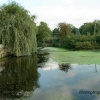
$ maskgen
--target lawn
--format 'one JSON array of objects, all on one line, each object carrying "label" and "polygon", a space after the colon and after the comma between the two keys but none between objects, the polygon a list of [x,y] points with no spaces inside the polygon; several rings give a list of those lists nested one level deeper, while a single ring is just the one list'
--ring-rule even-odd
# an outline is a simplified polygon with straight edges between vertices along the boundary
[{"label": "lawn", "polygon": [[70,51],[65,49],[59,48],[49,47],[48,47],[44,48],[44,49],[49,51],[50,55],[51,58],[55,61],[60,63],[64,63],[77,64],[100,64],[100,51],[93,50],[89,50],[85,51],[84,50],[78,51]]}]

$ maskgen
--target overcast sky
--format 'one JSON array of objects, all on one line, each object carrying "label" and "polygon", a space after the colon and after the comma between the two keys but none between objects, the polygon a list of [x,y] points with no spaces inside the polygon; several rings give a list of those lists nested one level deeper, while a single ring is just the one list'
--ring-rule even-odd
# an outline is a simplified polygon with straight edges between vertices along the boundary
[{"label": "overcast sky", "polygon": [[[90,22],[97,19],[100,19],[100,0],[15,0],[15,1],[23,6],[23,7],[31,12],[31,14],[35,14],[37,17],[37,23],[41,22],[39,21],[43,21],[47,22],[47,23],[51,29],[55,28],[59,22],[64,22],[72,24],[77,27],[80,27],[82,24],[86,22]],[[9,3],[7,2],[11,0],[0,0],[0,5],[2,5],[4,3]]]}]

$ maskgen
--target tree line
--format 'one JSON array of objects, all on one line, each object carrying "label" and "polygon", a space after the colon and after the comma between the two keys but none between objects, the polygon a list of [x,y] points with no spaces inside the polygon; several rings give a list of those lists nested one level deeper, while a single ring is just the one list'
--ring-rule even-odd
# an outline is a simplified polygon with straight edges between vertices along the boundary
[{"label": "tree line", "polygon": [[[83,49],[81,50],[85,49],[83,50],[95,49],[99,49],[100,47],[100,20],[95,20],[92,22],[85,23],[81,26],[79,27],[81,28],[76,28],[74,25],[65,23],[66,22],[58,23],[57,27],[50,31],[50,30],[49,26],[48,28],[48,29],[45,27],[44,28],[45,29],[49,30],[49,32],[47,32],[47,36],[45,33],[45,39],[43,36],[45,42],[44,42],[41,40],[37,38],[38,41],[40,41],[41,45],[38,45],[43,47],[45,46],[49,46],[58,47],[74,50],[78,50]],[[38,29],[38,33],[42,33],[39,31]],[[46,32],[43,32],[43,29],[42,31],[43,33],[41,34],[43,34]],[[40,38],[42,37],[38,34]],[[44,27],[41,27],[42,30],[42,28]],[[49,38],[48,36],[49,34]]]},{"label": "tree line", "polygon": [[61,47],[69,49],[77,50],[79,49],[83,49],[81,50],[86,49],[86,50],[89,49],[99,49],[100,47],[100,20],[96,20],[92,22],[85,23],[81,26],[79,27],[81,28],[77,28],[70,24],[63,23],[59,23],[57,28],[56,28],[52,31],[53,37],[53,41],[52,46]]},{"label": "tree line", "polygon": [[8,49],[9,53],[15,56],[21,56],[30,55],[36,52],[37,52],[37,47],[44,47],[49,46],[60,47],[64,48],[77,50],[80,49],[99,49],[100,47],[100,20],[95,20],[92,22],[88,22],[83,24],[80,28],[76,28],[74,25],[64,22],[62,22],[58,23],[57,27],[56,27],[52,30],[49,28],[47,23],[42,21],[41,21],[39,25],[36,24],[35,21],[36,16],[35,15],[31,15],[30,12],[25,9],[20,5],[17,3],[13,1],[7,4],[3,4],[0,8],[0,44],[2,44]]}]

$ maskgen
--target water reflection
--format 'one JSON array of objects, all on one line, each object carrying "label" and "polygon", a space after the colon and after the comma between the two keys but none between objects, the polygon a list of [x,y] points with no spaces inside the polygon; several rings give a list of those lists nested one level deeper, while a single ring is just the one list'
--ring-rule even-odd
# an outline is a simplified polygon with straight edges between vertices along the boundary
[{"label": "water reflection", "polygon": [[43,54],[38,54],[38,64],[45,63],[47,62],[49,58],[49,54],[45,53]]},{"label": "water reflection", "polygon": [[95,63],[95,71],[97,74],[97,67]]},{"label": "water reflection", "polygon": [[5,61],[7,62],[4,64],[3,63],[3,68],[1,65],[0,68],[1,68],[0,73],[0,97],[5,98],[17,98],[21,97],[26,96],[26,91],[28,95],[27,95],[28,97],[31,93],[32,92],[37,88],[39,87],[38,79],[39,77],[39,73],[37,71],[37,55],[32,56],[34,57],[28,57],[12,58],[8,58],[10,59]]},{"label": "water reflection", "polygon": [[[95,91],[99,91],[100,89],[99,82],[100,84],[100,65],[96,64],[86,64],[82,65],[76,64],[60,64],[52,59],[48,55],[40,54],[39,56],[35,55],[32,57],[11,58],[10,58],[0,64],[0,97],[1,97],[5,100],[5,98],[7,98],[6,100],[11,100],[11,97],[13,100],[17,100],[14,98],[18,98],[20,100],[19,97],[20,98],[23,100],[100,100],[100,95],[92,94],[93,95],[85,94],[79,94],[79,91],[83,89],[84,90]],[[38,65],[37,63],[38,61]]]},{"label": "water reflection", "polygon": [[[83,90],[94,91],[99,91],[100,89],[99,82],[100,84],[100,65],[90,64],[79,65],[79,64],[59,64],[55,62],[51,62],[51,60],[47,61],[49,62],[46,62],[44,67],[40,68],[38,68],[38,72],[40,73],[41,77],[39,79],[40,85],[41,83],[41,88],[35,91],[32,96],[31,96],[29,100],[100,100],[100,95],[94,94],[79,94],[79,91],[83,89]],[[98,68],[98,73],[95,73],[95,66],[97,70]],[[71,70],[72,69],[74,70]]]},{"label": "water reflection", "polygon": [[42,68],[49,59],[49,54],[46,52],[42,52],[41,50],[38,54],[38,67]]},{"label": "water reflection", "polygon": [[71,65],[69,64],[60,64],[59,67],[61,71],[69,72],[68,71],[70,68],[71,70]]}]

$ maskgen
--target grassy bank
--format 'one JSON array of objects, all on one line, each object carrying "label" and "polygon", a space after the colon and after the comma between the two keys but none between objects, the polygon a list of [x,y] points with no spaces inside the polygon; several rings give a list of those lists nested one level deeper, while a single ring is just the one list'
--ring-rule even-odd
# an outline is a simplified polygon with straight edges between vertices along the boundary
[{"label": "grassy bank", "polygon": [[71,51],[64,49],[60,48],[48,47],[46,48],[44,49],[46,49],[50,52],[50,56],[53,60],[58,62],[61,63],[65,63],[78,64],[76,63],[81,64],[100,64],[100,51],[93,50],[92,52],[92,50],[86,51]]}]

